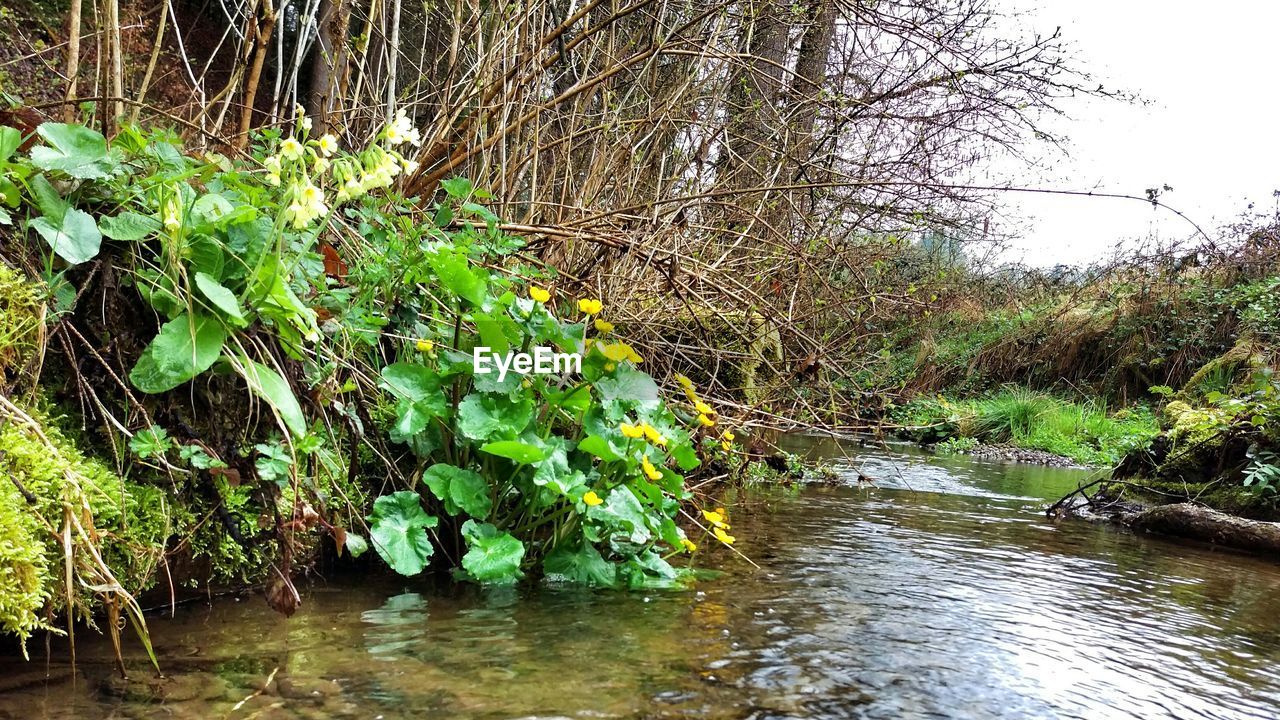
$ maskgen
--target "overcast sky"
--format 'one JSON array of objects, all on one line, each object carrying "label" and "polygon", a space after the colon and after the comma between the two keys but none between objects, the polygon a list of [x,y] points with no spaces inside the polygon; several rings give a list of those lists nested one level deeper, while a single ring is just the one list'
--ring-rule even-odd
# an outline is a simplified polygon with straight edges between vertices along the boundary
[{"label": "overcast sky", "polygon": [[[1047,34],[1060,25],[1081,66],[1109,86],[1134,91],[1150,102],[1145,106],[1094,100],[1070,100],[1063,107],[1072,117],[1052,122],[1055,131],[1069,135],[1069,153],[1049,175],[1026,175],[1020,179],[1027,184],[1143,195],[1144,189],[1168,183],[1174,189],[1162,199],[1188,215],[1208,231],[1244,212],[1250,200],[1267,211],[1276,208],[1272,194],[1280,185],[1280,3],[1272,0],[1222,0],[1212,3],[1163,0],[995,0],[1011,10],[1029,11],[1019,29],[1036,28]],[[1086,262],[1110,254],[1116,242],[1155,235],[1163,239],[1180,239],[1195,231],[1183,219],[1135,201],[1009,195],[1009,203],[1026,224],[1008,257],[1035,265]]]}]

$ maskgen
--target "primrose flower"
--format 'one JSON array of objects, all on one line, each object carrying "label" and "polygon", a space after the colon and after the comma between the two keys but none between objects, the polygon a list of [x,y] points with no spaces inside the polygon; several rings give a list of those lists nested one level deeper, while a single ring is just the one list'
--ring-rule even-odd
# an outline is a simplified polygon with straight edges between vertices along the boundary
[{"label": "primrose flower", "polygon": [[736,539],[735,537],[726,533],[725,530],[720,527],[715,527],[713,533],[719,541],[726,545],[732,545]]},{"label": "primrose flower", "polygon": [[577,303],[578,309],[583,313],[589,316],[597,314],[601,312],[603,308],[602,300],[594,299],[580,299]]},{"label": "primrose flower", "polygon": [[611,323],[598,318],[593,321],[594,328],[599,332],[603,334],[611,333],[614,329],[614,325]]},{"label": "primrose flower", "polygon": [[421,134],[413,125],[403,110],[398,111],[394,119],[389,123],[384,132],[384,137],[391,146],[407,143],[416,147],[421,144]]},{"label": "primrose flower", "polygon": [[434,348],[434,343],[429,340],[421,339],[416,342],[415,346],[418,351],[426,353],[431,353]]},{"label": "primrose flower", "polygon": [[665,447],[667,443],[667,439],[660,434],[650,425],[645,423],[640,426],[647,440],[653,444],[661,447]]},{"label": "primrose flower", "polygon": [[641,460],[643,472],[650,480],[655,481],[662,479],[662,474],[649,460],[647,456],[641,456]]},{"label": "primrose flower", "polygon": [[603,501],[596,492],[588,490],[582,497],[583,502],[588,506],[599,506]]},{"label": "primrose flower", "polygon": [[330,133],[325,133],[318,141],[318,146],[321,154],[325,157],[331,157],[339,149],[336,137]]},{"label": "primrose flower", "polygon": [[550,300],[551,294],[546,290],[537,286],[530,286],[529,291],[529,297],[539,303],[545,303]]},{"label": "primrose flower", "polygon": [[620,430],[625,437],[632,439],[637,439],[644,436],[643,426],[637,426],[626,423],[622,423],[619,427]]},{"label": "primrose flower", "polygon": [[177,202],[170,202],[166,204],[163,214],[163,224],[166,229],[171,232],[175,232],[182,227],[181,213]]},{"label": "primrose flower", "polygon": [[686,551],[691,553],[697,551],[697,545],[693,542],[687,538],[681,538],[681,544]]},{"label": "primrose flower", "polygon": [[705,414],[699,414],[698,421],[702,426],[707,427],[713,427],[716,421],[707,415]]},{"label": "primrose flower", "polygon": [[300,119],[300,125],[303,131],[307,133],[311,131],[313,126],[313,122],[312,118],[305,116]]},{"label": "primrose flower", "polygon": [[293,160],[301,159],[303,152],[303,147],[299,141],[291,137],[282,142],[280,148],[280,154],[285,158]]},{"label": "primrose flower", "polygon": [[419,169],[420,165],[417,161],[411,159],[403,158],[402,161],[403,169],[406,174],[413,174]]}]

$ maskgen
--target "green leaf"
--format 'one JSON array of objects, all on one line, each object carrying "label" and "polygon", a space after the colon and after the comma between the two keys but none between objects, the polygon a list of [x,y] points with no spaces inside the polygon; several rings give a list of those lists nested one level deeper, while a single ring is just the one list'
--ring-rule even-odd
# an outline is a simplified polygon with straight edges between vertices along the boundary
[{"label": "green leaf", "polygon": [[56,254],[72,265],[83,263],[95,257],[100,249],[102,237],[92,216],[78,209],[67,209],[59,222],[47,216],[38,217],[31,221],[31,225],[46,241]]},{"label": "green leaf", "polygon": [[441,181],[441,186],[450,197],[460,199],[466,198],[471,194],[473,187],[471,182],[468,178],[462,177],[455,177],[447,179]]},{"label": "green leaf", "polygon": [[660,402],[660,394],[657,385],[649,375],[628,365],[620,364],[613,377],[603,378],[594,383],[600,402],[610,420],[619,420],[629,411],[646,412],[658,409]]},{"label": "green leaf", "polygon": [[33,177],[30,182],[31,189],[41,214],[46,217],[56,226],[60,226],[62,219],[70,206],[42,173]]},{"label": "green leaf", "polygon": [[604,504],[588,508],[588,516],[602,523],[613,532],[623,534],[634,544],[642,545],[649,541],[651,534],[647,521],[645,510],[632,490],[624,484],[610,490]]},{"label": "green leaf", "polygon": [[441,377],[431,369],[415,363],[399,362],[383,368],[381,375],[381,386],[397,397],[416,401],[429,398],[440,393],[442,386]]},{"label": "green leaf", "polygon": [[545,450],[536,446],[514,440],[502,440],[488,443],[480,447],[480,450],[489,454],[509,459],[521,464],[528,464],[542,461],[546,456]]},{"label": "green leaf", "polygon": [[85,126],[60,123],[44,123],[37,128],[37,132],[48,145],[33,148],[30,153],[31,162],[37,167],[46,170],[57,170],[79,179],[101,179],[109,177],[119,164],[109,153],[106,140],[102,134]]},{"label": "green leaf", "polygon": [[609,462],[615,461],[622,458],[611,446],[608,440],[599,435],[590,435],[578,443],[578,449],[602,460]]},{"label": "green leaf", "polygon": [[502,439],[513,439],[519,435],[529,423],[533,416],[533,402],[526,396],[514,401],[505,396],[480,393],[471,393],[463,399],[458,408],[458,430],[467,438],[479,441],[488,441]]},{"label": "green leaf", "polygon": [[576,551],[562,545],[545,557],[543,564],[546,582],[564,582],[597,587],[614,587],[617,583],[617,575],[615,566],[603,558],[598,550],[590,543],[584,540]]},{"label": "green leaf", "polygon": [[102,217],[99,223],[101,233],[108,238],[119,241],[138,241],[143,240],[158,232],[161,226],[160,222],[152,217],[129,211],[123,211],[117,215]]},{"label": "green leaf", "polygon": [[368,549],[368,542],[363,536],[353,532],[347,531],[345,534],[345,548],[352,558],[357,558],[364,554]]},{"label": "green leaf", "polygon": [[420,573],[425,567],[433,552],[431,540],[425,530],[436,527],[438,519],[425,513],[422,508],[418,494],[411,491],[401,491],[388,495],[381,496],[374,503],[373,514],[370,518],[371,526],[371,539],[376,551],[391,568],[401,575],[411,576]]},{"label": "green leaf", "polygon": [[468,520],[461,529],[469,549],[462,559],[462,566],[471,580],[487,584],[511,584],[521,577],[520,565],[525,551],[523,544],[509,533],[499,531],[491,524]]},{"label": "green leaf", "polygon": [[0,163],[7,161],[12,155],[15,150],[21,145],[22,133],[14,128],[5,126],[0,128]]},{"label": "green leaf", "polygon": [[12,225],[12,219],[8,211],[1,207],[0,208],[0,224],[7,225]]},{"label": "green leaf", "polygon": [[130,381],[142,392],[153,394],[170,390],[202,373],[217,361],[226,338],[225,330],[221,322],[211,316],[182,313],[164,325],[145,350],[130,374]]},{"label": "green leaf", "polygon": [[264,365],[255,362],[242,355],[238,358],[242,367],[242,375],[251,391],[272,406],[278,414],[285,427],[297,438],[306,434],[307,424],[300,406],[288,382],[274,370]]},{"label": "green leaf", "polygon": [[242,312],[240,303],[235,294],[225,287],[212,277],[203,272],[196,272],[195,277],[195,285],[212,304],[216,308],[227,315],[237,327],[245,327],[248,323]]},{"label": "green leaf", "polygon": [[492,508],[488,482],[476,472],[446,464],[438,463],[424,471],[423,479],[433,493],[443,504],[446,511],[451,515],[457,515],[460,509],[475,518],[486,518]]},{"label": "green leaf", "polygon": [[467,300],[477,306],[482,305],[487,295],[488,279],[472,270],[465,255],[445,250],[441,250],[428,256],[427,259],[440,282],[457,296]]}]

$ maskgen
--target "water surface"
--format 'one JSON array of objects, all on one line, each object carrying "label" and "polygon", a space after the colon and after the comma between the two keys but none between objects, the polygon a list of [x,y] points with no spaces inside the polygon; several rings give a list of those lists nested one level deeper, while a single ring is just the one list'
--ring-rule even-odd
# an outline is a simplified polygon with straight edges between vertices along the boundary
[{"label": "water surface", "polygon": [[298,614],[284,621],[255,598],[188,607],[149,620],[167,678],[153,679],[136,650],[131,654],[132,682],[112,680],[109,646],[81,637],[78,676],[55,652],[48,681],[36,681],[46,664],[0,662],[0,718],[128,717],[399,718],[1123,718],[1272,718],[1280,716],[1280,566],[1247,556],[1129,534],[1109,527],[1046,521],[1040,509],[1087,476],[1084,471],[1001,465],[801,437],[787,439],[792,451],[830,459],[845,484],[837,487],[769,488],[742,493],[730,508],[739,547],[759,569],[724,551],[703,553],[699,562],[726,572],[688,592],[629,593],[555,589],[485,590],[424,580],[329,579],[312,585]]}]

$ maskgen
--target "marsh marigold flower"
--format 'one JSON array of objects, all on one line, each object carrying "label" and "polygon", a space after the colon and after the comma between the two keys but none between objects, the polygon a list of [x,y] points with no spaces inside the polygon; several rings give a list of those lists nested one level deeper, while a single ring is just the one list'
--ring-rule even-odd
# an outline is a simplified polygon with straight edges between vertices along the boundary
[{"label": "marsh marigold flower", "polygon": [[691,552],[696,552],[697,548],[696,544],[687,538],[681,538],[681,544],[686,551]]},{"label": "marsh marigold flower", "polygon": [[654,481],[662,479],[662,474],[649,460],[647,456],[641,456],[642,469],[647,478]]},{"label": "marsh marigold flower", "polygon": [[707,427],[713,427],[715,424],[715,420],[705,414],[699,414],[698,421],[702,426]]},{"label": "marsh marigold flower", "polygon": [[715,527],[713,533],[718,540],[726,545],[732,545],[736,539],[735,537],[726,533],[725,530],[720,527]]},{"label": "marsh marigold flower", "polygon": [[637,354],[632,347],[625,343],[617,342],[619,343],[603,343],[598,346],[603,354],[609,359],[618,362],[625,360],[629,360],[635,364],[639,364],[643,362],[643,358]]},{"label": "marsh marigold flower", "polygon": [[703,510],[702,513],[705,519],[716,528],[723,528],[727,529],[731,526],[726,522],[726,515],[722,508],[714,511]]},{"label": "marsh marigold flower", "polygon": [[644,433],[642,426],[638,426],[626,423],[622,423],[619,427],[620,430],[625,437],[633,439],[637,439],[643,437]]},{"label": "marsh marigold flower", "polygon": [[614,329],[614,325],[611,323],[598,318],[593,321],[594,328],[599,332],[603,334],[611,333]]},{"label": "marsh marigold flower", "polygon": [[601,312],[603,308],[602,300],[594,299],[580,299],[577,303],[578,309],[583,313],[589,316],[597,314]]},{"label": "marsh marigold flower", "polygon": [[416,349],[425,353],[433,352],[434,347],[434,343],[429,340],[421,339],[416,342]]},{"label": "marsh marigold flower", "polygon": [[530,286],[529,293],[530,298],[540,303],[545,303],[550,300],[551,294],[546,290],[540,287],[534,286]]},{"label": "marsh marigold flower", "polygon": [[651,443],[664,448],[667,443],[667,439],[660,434],[649,424],[645,423],[640,426],[647,440]]},{"label": "marsh marigold flower", "polygon": [[593,491],[587,491],[582,498],[583,502],[588,506],[596,506],[602,504],[603,500]]},{"label": "marsh marigold flower", "polygon": [[706,403],[698,399],[694,404],[695,409],[700,413],[704,415],[713,416],[717,414],[716,410]]}]

